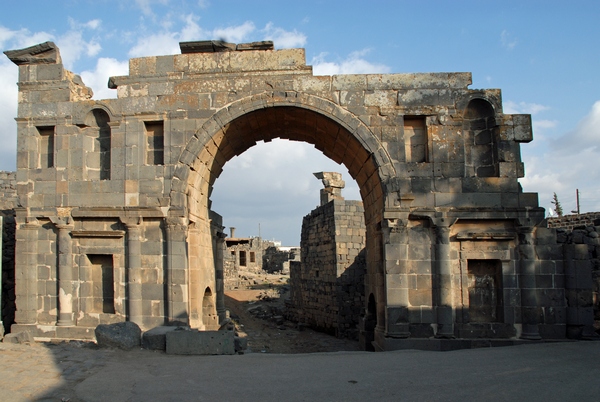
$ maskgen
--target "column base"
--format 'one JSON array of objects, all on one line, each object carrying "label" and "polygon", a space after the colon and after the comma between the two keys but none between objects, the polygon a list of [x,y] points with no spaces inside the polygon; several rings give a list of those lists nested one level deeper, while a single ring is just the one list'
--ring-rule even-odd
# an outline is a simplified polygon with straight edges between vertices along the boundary
[{"label": "column base", "polygon": [[542,338],[539,333],[538,325],[536,324],[522,324],[522,332],[520,337],[521,339],[530,340],[541,340]]},{"label": "column base", "polygon": [[454,325],[452,324],[438,324],[438,329],[435,334],[435,338],[442,339],[455,339],[456,337],[454,331]]},{"label": "column base", "polygon": [[64,327],[69,326],[74,326],[75,324],[72,318],[72,313],[59,313],[59,315],[56,326]]}]

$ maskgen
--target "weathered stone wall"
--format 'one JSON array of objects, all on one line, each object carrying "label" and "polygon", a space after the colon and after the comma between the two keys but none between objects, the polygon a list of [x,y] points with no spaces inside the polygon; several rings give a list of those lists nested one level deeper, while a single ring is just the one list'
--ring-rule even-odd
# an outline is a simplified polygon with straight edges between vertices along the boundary
[{"label": "weathered stone wall", "polygon": [[288,308],[288,313],[291,319],[334,334],[339,337],[358,338],[358,321],[364,305],[364,277],[366,270],[364,253],[365,237],[364,210],[361,202],[353,201],[334,200],[312,211],[303,220],[301,242],[301,263],[292,263],[290,275],[290,302]]},{"label": "weathered stone wall", "polygon": [[10,325],[14,322],[15,306],[15,212],[14,210],[17,205],[16,178],[16,172],[0,171],[0,216],[2,216],[2,259],[1,282],[2,287],[1,292],[1,320],[4,325],[5,332],[10,331]]},{"label": "weathered stone wall", "polygon": [[[523,193],[517,179],[525,175],[519,146],[532,140],[531,116],[504,114],[500,89],[473,90],[471,73],[439,73],[314,76],[302,49],[274,50],[272,43],[225,45],[219,42],[181,43],[182,54],[131,59],[128,76],[110,77],[109,86],[117,90],[118,99],[94,100],[80,77],[64,69],[57,46],[50,42],[6,53],[19,69],[17,184],[19,207],[16,211],[16,329],[31,331],[37,337],[77,338],[93,336],[92,324],[104,320],[131,320],[146,329],[159,323],[186,324],[203,329],[214,326],[223,274],[216,261],[222,261],[222,227],[210,223],[210,193],[226,163],[259,142],[278,138],[311,143],[331,160],[345,166],[360,188],[366,230],[365,321],[361,331],[365,344],[384,350],[404,347],[403,338],[414,337],[431,338],[480,337],[501,329],[503,336],[538,339],[564,332],[565,322],[583,326],[588,318],[583,309],[564,315],[566,288],[584,291],[586,283],[561,286],[562,260],[549,260],[536,255],[536,246],[550,257],[551,241],[541,245],[535,235],[545,218],[535,193]],[[112,285],[101,298],[89,293],[90,282]],[[339,273],[331,271],[329,280],[313,283],[334,288]],[[333,265],[352,263],[338,258],[339,250],[332,248]],[[336,198],[338,185],[332,182],[325,199]],[[320,290],[325,300],[334,290]],[[339,334],[346,331],[333,321]]]},{"label": "weathered stone wall", "polygon": [[229,290],[238,289],[246,287],[248,276],[263,271],[263,257],[264,251],[272,245],[272,242],[266,241],[259,237],[253,237],[251,238],[229,238],[225,239],[225,248],[223,262],[225,290]]},{"label": "weathered stone wall", "polygon": [[[600,318],[600,302],[599,298],[600,286],[600,226],[580,226],[574,230],[564,229],[556,229],[558,243],[562,245],[564,254],[564,263],[567,311],[568,331],[567,335],[572,338],[592,337],[593,329],[588,325],[581,325],[593,315],[597,325],[596,330],[600,329],[598,325]],[[585,320],[575,319],[582,316]]]},{"label": "weathered stone wall", "polygon": [[263,270],[270,273],[275,273],[290,274],[290,261],[300,261],[301,252],[299,248],[285,249],[283,250],[276,246],[271,246],[264,251],[263,258]]},{"label": "weathered stone wall", "polygon": [[565,215],[561,217],[553,217],[547,218],[548,226],[550,228],[560,228],[565,229],[572,230],[580,226],[594,226],[600,224],[600,212],[588,212],[590,213],[579,214]]}]

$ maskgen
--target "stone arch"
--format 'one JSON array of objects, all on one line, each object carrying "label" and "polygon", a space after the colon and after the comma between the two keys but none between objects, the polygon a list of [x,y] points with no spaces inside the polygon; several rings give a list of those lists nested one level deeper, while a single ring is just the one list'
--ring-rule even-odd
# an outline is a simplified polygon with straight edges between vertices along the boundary
[{"label": "stone arch", "polygon": [[90,104],[86,104],[87,107],[83,108],[82,107],[78,108],[74,113],[73,118],[73,124],[83,128],[89,125],[87,123],[89,116],[90,112],[96,110],[100,110],[105,112],[109,117],[109,121],[113,122],[119,119],[118,118],[117,114],[113,107],[103,102],[96,101]]},{"label": "stone arch", "polygon": [[467,175],[481,177],[494,177],[498,176],[498,134],[495,109],[492,103],[486,99],[477,97],[470,100],[465,109],[463,117],[463,127],[467,144],[465,148],[466,166]]},{"label": "stone arch", "polygon": [[204,329],[218,329],[218,320],[217,316],[215,298],[212,291],[210,287],[206,287],[203,297],[202,302],[202,321],[204,325]]},{"label": "stone arch", "polygon": [[[188,268],[190,272],[190,292],[192,325],[199,306],[193,302],[195,289],[202,288],[200,283],[212,283],[209,273],[213,255],[209,214],[210,202],[209,197],[214,183],[221,173],[226,162],[261,141],[269,141],[276,138],[286,139],[311,143],[326,156],[340,164],[344,164],[358,184],[365,211],[367,263],[367,283],[377,286],[377,275],[383,275],[381,224],[386,200],[386,182],[396,175],[389,154],[372,132],[354,115],[336,104],[316,96],[294,93],[281,96],[272,93],[258,95],[237,101],[218,111],[204,124],[190,140],[181,155],[174,177],[171,192],[171,210],[181,212],[190,222],[188,233]],[[381,285],[377,299],[385,301],[384,289]],[[196,284],[191,278],[198,278]]]},{"label": "stone arch", "polygon": [[[261,140],[269,141],[275,138],[289,139],[311,143],[328,157],[338,163],[343,163],[359,185],[364,202],[381,200],[382,193],[373,193],[377,185],[381,191],[384,183],[396,174],[390,157],[387,151],[369,129],[356,116],[332,102],[312,95],[300,94],[290,97],[278,97],[273,94],[262,94],[237,101],[218,111],[206,122],[188,142],[180,157],[178,168],[174,175],[176,181],[171,190],[171,207],[175,209],[184,209],[191,206],[185,204],[185,198],[172,196],[177,193],[188,194],[188,184],[196,181],[198,175],[205,179],[202,189],[212,185],[220,173],[226,161],[243,152]],[[271,114],[272,109],[286,108],[294,112],[284,114],[284,124],[273,125],[275,118],[283,114]],[[236,133],[245,130],[251,134],[234,142],[230,141],[233,135],[229,134],[232,130]],[[314,128],[314,134],[307,134],[294,125],[306,119],[303,128]],[[316,138],[329,129],[333,129],[337,137]],[[259,130],[262,128],[273,129],[269,134]],[[213,163],[209,166],[205,159],[212,159]],[[352,144],[342,142],[353,139]],[[246,120],[241,117],[249,116]],[[336,129],[336,125],[343,130]]]}]

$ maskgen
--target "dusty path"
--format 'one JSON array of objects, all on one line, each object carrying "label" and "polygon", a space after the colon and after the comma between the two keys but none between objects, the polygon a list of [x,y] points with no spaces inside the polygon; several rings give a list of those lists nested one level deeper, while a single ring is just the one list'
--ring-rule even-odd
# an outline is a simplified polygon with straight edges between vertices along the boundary
[{"label": "dusty path", "polygon": [[333,336],[314,331],[308,328],[299,329],[296,324],[283,319],[282,315],[284,304],[282,297],[264,300],[258,299],[262,295],[276,294],[261,289],[227,291],[225,295],[225,303],[239,329],[247,334],[248,346],[246,353],[271,353],[288,354],[343,351],[355,351],[359,350],[358,342],[346,339],[339,339]]}]

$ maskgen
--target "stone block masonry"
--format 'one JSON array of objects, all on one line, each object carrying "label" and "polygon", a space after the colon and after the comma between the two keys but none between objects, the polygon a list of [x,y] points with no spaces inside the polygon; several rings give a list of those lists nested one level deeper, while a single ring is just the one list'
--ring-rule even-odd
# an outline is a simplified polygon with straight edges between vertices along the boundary
[{"label": "stone block masonry", "polygon": [[547,219],[548,223],[548,227],[552,228],[573,230],[577,227],[584,226],[596,226],[600,225],[600,212],[589,212],[589,213],[565,215],[561,217],[551,217]]},{"label": "stone block masonry", "polygon": [[18,204],[17,197],[16,172],[10,172],[0,171],[0,213],[2,225],[2,243],[1,284],[2,288],[0,290],[1,309],[0,324],[5,328],[0,328],[0,332],[8,332],[11,326],[14,322],[15,308],[15,241],[15,209]]},{"label": "stone block masonry", "polygon": [[364,277],[366,272],[364,208],[360,201],[346,201],[341,196],[341,187],[336,187],[336,196],[330,200],[327,196],[335,192],[328,181],[321,195],[322,205],[303,218],[301,240],[301,262],[291,263],[290,282],[290,299],[288,305],[288,316],[292,320],[335,335],[358,340],[358,326],[364,300]]},{"label": "stone block masonry", "polygon": [[[335,245],[306,238],[311,273],[307,315],[314,324],[344,335],[354,330],[356,314],[360,317],[359,336],[364,347],[383,351],[400,347],[398,341],[407,338],[564,338],[572,329],[591,326],[588,301],[572,304],[571,288],[579,295],[591,291],[591,282],[578,272],[590,250],[574,243],[569,259],[551,251],[558,245],[549,233],[535,193],[523,193],[517,180],[524,175],[520,146],[533,140],[530,115],[505,114],[500,89],[470,89],[471,74],[462,72],[314,76],[303,49],[275,49],[272,43],[227,44],[217,40],[181,44],[182,54],[131,58],[128,75],[109,78],[109,87],[117,91],[117,99],[93,100],[91,91],[77,75],[65,69],[58,48],[51,42],[4,53],[18,67],[17,158],[15,217],[15,331],[30,331],[36,338],[90,339],[96,324],[131,321],[145,330],[164,325],[184,325],[200,330],[213,330],[224,318],[224,236],[221,216],[211,210],[211,190],[228,161],[260,142],[277,138],[310,143],[336,163],[343,164],[359,186],[363,208],[364,232],[323,232]],[[320,198],[337,205],[342,179],[334,175],[322,175],[327,190]],[[361,268],[346,282],[336,282],[351,272],[351,264],[364,261],[366,272],[360,287]],[[575,271],[563,264],[572,260]]]}]

